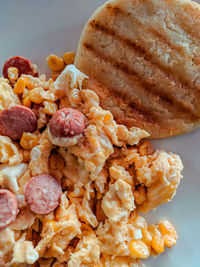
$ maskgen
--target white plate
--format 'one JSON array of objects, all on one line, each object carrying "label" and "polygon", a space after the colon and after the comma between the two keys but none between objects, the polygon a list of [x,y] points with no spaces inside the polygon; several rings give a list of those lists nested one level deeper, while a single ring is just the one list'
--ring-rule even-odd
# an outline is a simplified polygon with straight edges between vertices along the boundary
[{"label": "white plate", "polygon": [[[0,50],[0,65],[2,66],[5,60],[11,56],[20,55],[28,58],[36,63],[39,67],[40,73],[46,73],[48,69],[45,60],[49,53],[53,53],[61,55],[66,51],[75,50],[78,42],[82,27],[94,10],[105,1],[101,0],[33,0],[8,0],[6,1],[0,0],[0,23],[1,27]],[[175,225],[179,235],[179,239],[176,246],[158,257],[146,261],[147,266],[158,267],[200,267],[200,129],[191,133],[174,138],[154,142],[157,147],[177,153],[181,156],[185,168],[183,173],[184,177],[178,189],[176,196],[172,202],[168,204],[160,206],[156,211],[150,212],[148,216],[149,222],[156,222],[160,219],[166,217]]]}]

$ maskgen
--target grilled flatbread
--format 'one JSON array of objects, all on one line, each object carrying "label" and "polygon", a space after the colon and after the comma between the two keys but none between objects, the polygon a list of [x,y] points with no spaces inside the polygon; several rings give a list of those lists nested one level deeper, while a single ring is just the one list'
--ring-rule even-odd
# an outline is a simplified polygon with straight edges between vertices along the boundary
[{"label": "grilled flatbread", "polygon": [[151,134],[151,138],[163,138],[181,134],[192,130],[199,126],[200,122],[200,7],[197,3],[187,0],[113,0],[107,2],[92,15],[82,32],[75,60],[76,67],[89,76],[90,80],[86,81],[84,86],[95,90],[99,96],[103,107],[111,111],[118,123],[122,123],[129,127],[137,126],[146,130]]}]

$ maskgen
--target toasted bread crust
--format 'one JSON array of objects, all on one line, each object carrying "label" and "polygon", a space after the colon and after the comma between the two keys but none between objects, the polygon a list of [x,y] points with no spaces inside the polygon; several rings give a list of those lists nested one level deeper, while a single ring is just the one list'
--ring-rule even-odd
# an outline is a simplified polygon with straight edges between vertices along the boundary
[{"label": "toasted bread crust", "polygon": [[92,78],[84,85],[96,91],[100,98],[102,106],[112,112],[118,123],[122,123],[130,127],[134,125],[149,131],[151,138],[163,138],[181,134],[192,130],[199,126],[200,122],[200,10],[199,4],[186,0],[131,0],[116,0],[108,2],[101,7],[91,16],[82,33],[75,61],[76,67]]}]

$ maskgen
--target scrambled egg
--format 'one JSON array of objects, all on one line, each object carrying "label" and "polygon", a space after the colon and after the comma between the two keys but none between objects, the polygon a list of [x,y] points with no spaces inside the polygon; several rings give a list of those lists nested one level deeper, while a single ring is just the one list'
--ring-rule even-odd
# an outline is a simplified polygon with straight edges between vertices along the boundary
[{"label": "scrambled egg", "polygon": [[[71,143],[65,140],[54,140],[47,128],[41,133],[37,130],[34,134],[38,136],[38,143],[30,150],[22,149],[8,137],[0,136],[0,183],[1,187],[6,187],[15,192],[18,197],[20,211],[15,222],[0,233],[0,257],[3,262],[3,266],[21,266],[21,264],[33,264],[37,261],[40,266],[64,266],[67,262],[69,267],[86,266],[99,267],[103,266],[112,267],[139,267],[144,266],[140,259],[163,252],[165,247],[171,247],[176,243],[177,235],[171,224],[167,221],[162,221],[157,224],[148,226],[144,218],[138,215],[138,211],[146,212],[155,208],[162,203],[170,201],[174,196],[181,178],[182,164],[178,155],[161,151],[154,151],[148,141],[143,142],[142,139],[149,136],[147,132],[135,127],[128,129],[123,125],[118,125],[109,111],[104,110],[100,107],[98,97],[92,90],[82,89],[82,81],[88,77],[78,71],[72,64],[63,71],[55,82],[51,79],[46,81],[45,77],[35,78],[28,75],[30,90],[40,87],[42,101],[56,102],[57,108],[70,107],[78,109],[86,116],[88,122],[83,136],[79,136],[78,141],[74,139]],[[40,215],[32,213],[27,206],[23,198],[24,188],[31,177],[40,173],[46,173],[51,174],[61,183],[63,190],[61,202],[56,211],[46,215]],[[7,108],[21,103],[6,79],[0,78],[0,111]],[[47,117],[43,107],[35,111],[39,119],[38,130],[42,128],[47,122]],[[75,93],[76,99],[72,97]]]}]

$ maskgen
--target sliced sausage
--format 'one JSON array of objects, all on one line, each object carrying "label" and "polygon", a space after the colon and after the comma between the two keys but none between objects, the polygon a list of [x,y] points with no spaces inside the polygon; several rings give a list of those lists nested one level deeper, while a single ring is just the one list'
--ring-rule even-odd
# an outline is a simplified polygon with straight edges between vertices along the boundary
[{"label": "sliced sausage", "polygon": [[51,119],[49,125],[51,134],[55,136],[56,137],[73,137],[81,134],[84,130],[86,126],[86,119],[84,115],[80,112],[77,110],[70,108],[63,108],[56,112]]},{"label": "sliced sausage", "polygon": [[32,110],[24,106],[16,106],[6,109],[4,109],[0,114],[0,134],[3,135],[7,136],[14,140],[19,140],[24,132],[34,132],[37,128],[37,119],[35,115],[32,111]]},{"label": "sliced sausage", "polygon": [[30,209],[34,212],[38,214],[47,214],[51,212],[59,205],[62,193],[62,189],[60,185],[56,179],[51,176],[47,174],[39,174],[39,175],[32,177],[26,186],[24,196],[25,194],[25,199]]},{"label": "sliced sausage", "polygon": [[18,207],[17,200],[14,194],[10,191],[6,189],[0,189],[0,230],[2,230],[9,226],[11,223],[15,221],[18,211]]},{"label": "sliced sausage", "polygon": [[20,56],[15,56],[10,58],[4,63],[3,70],[3,76],[6,78],[8,78],[8,68],[13,67],[17,68],[18,70],[18,77],[19,77],[23,74],[32,75],[30,76],[38,77],[38,70],[36,65],[34,64],[29,60]]}]

